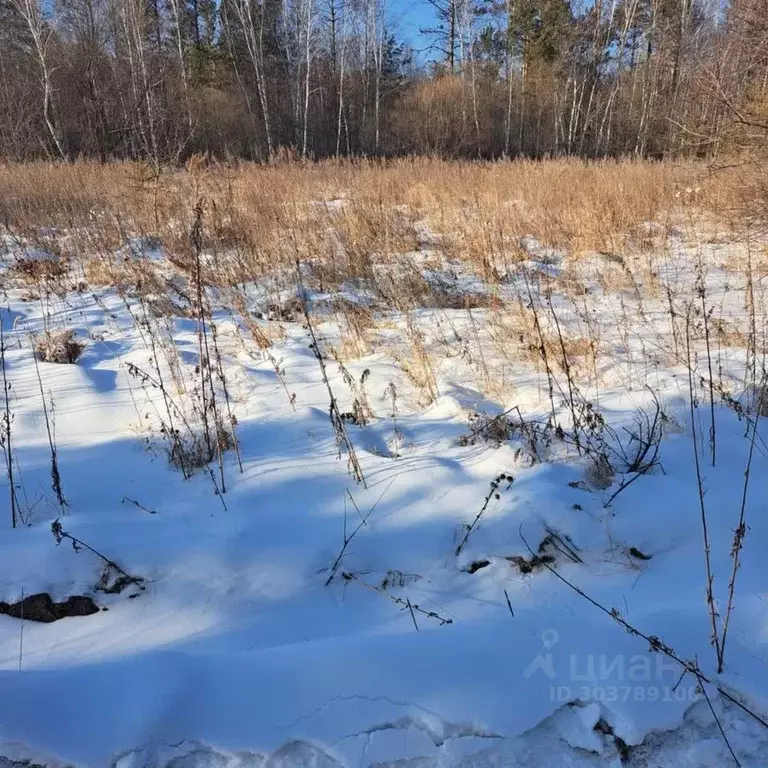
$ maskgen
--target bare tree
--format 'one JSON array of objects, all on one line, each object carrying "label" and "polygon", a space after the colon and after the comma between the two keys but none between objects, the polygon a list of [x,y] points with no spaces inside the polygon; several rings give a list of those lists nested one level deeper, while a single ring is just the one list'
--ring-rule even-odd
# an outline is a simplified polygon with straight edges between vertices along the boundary
[{"label": "bare tree", "polygon": [[63,146],[61,134],[56,123],[55,112],[53,103],[52,70],[49,54],[49,45],[53,34],[53,30],[46,20],[41,0],[9,0],[25,23],[31,41],[32,53],[38,66],[43,93],[43,117],[49,133],[59,157],[63,160],[67,159]]},{"label": "bare tree", "polygon": [[407,69],[407,52],[394,35],[385,0],[0,0],[0,156],[12,158],[87,156],[149,159],[156,171],[197,151],[265,160],[282,150],[308,156],[434,152],[464,157],[567,154],[583,156],[687,156],[764,147],[768,123],[768,34],[764,0],[733,0],[719,10],[711,0],[426,0],[435,21],[422,30],[425,50],[436,52],[436,62]]},{"label": "bare tree", "polygon": [[193,122],[190,102],[189,87],[189,77],[187,60],[182,23],[182,15],[180,5],[180,0],[168,0],[173,16],[175,29],[176,51],[178,56],[179,68],[187,116],[188,125],[190,132],[193,130]]},{"label": "bare tree", "polygon": [[254,10],[254,4],[249,0],[232,0],[232,8],[243,35],[255,77],[257,90],[260,103],[268,154],[272,155],[275,149],[273,141],[265,69],[265,48],[264,44],[265,30],[265,11],[264,2],[259,3],[256,14]]}]

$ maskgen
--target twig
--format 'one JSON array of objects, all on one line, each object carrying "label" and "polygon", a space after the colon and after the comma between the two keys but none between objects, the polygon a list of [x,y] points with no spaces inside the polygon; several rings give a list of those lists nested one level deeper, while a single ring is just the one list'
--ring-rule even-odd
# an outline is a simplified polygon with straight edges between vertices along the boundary
[{"label": "twig", "polygon": [[131,583],[138,587],[141,591],[146,590],[141,577],[135,577],[128,573],[116,563],[80,539],[75,537],[63,530],[60,520],[56,519],[51,525],[51,530],[58,544],[67,539],[72,542],[73,548],[76,552],[81,548],[86,549],[98,557],[109,567],[115,570]]},{"label": "twig", "polygon": [[[367,526],[367,521],[371,516],[375,510],[378,504],[394,481],[394,478],[380,495],[369,511],[365,516],[360,515],[360,521],[354,530],[348,536],[346,525],[346,503],[344,514],[344,533],[342,546],[331,568],[330,573],[324,585],[328,586],[335,576],[340,566],[343,557],[349,544],[355,537],[362,527]],[[360,511],[350,493],[349,495],[359,514]]]},{"label": "twig", "polygon": [[121,503],[125,503],[128,502],[132,504],[138,508],[150,514],[156,514],[157,511],[153,509],[149,509],[140,504],[137,500],[131,498],[126,496],[124,496]]},{"label": "twig", "polygon": [[534,326],[538,336],[539,342],[539,346],[538,350],[544,363],[548,382],[548,390],[553,428],[557,426],[556,412],[554,401],[554,388],[553,383],[554,377],[549,362],[544,335],[540,324],[527,271],[524,269],[522,272],[525,282],[530,305],[534,318]]},{"label": "twig", "polygon": [[567,557],[574,563],[583,563],[582,559],[577,553],[576,549],[562,537],[559,533],[547,526],[545,526],[548,538],[553,547],[559,552]]},{"label": "twig", "polygon": [[705,684],[701,675],[698,671],[694,670],[693,673],[696,677],[699,684],[699,688],[703,695],[713,717],[716,723],[722,738],[730,753],[737,767],[740,768],[741,765],[726,735],[720,720],[714,709],[714,708],[707,692]]},{"label": "twig", "polygon": [[464,535],[453,553],[458,556],[466,545],[470,535],[477,525],[480,519],[485,512],[492,498],[498,499],[500,495],[497,490],[501,482],[508,481],[507,490],[513,482],[514,478],[511,474],[501,473],[491,481],[489,491],[480,510],[471,524],[463,526],[465,530]]},{"label": "twig", "polygon": [[419,629],[415,616],[414,610],[409,598],[406,598],[406,603],[410,613],[415,628],[418,633]]},{"label": "twig", "polygon": [[713,593],[713,574],[711,568],[710,546],[705,503],[704,498],[704,490],[698,452],[696,428],[694,387],[691,357],[690,307],[686,319],[686,344],[688,364],[689,395],[692,437],[698,493],[700,508],[707,579],[706,600],[712,628],[712,634],[711,641],[715,648],[718,664],[718,673],[722,672],[722,653],[717,622],[717,615]]},{"label": "twig", "polygon": [[[33,358],[39,387],[51,457],[51,471],[52,489],[55,494],[60,507],[63,514],[65,514],[68,503],[63,493],[58,463],[57,451],[54,436],[52,432],[48,409],[46,405],[43,385],[38,363],[37,356],[34,351],[34,338],[33,341]],[[53,411],[53,400],[51,394],[51,407]]]},{"label": "twig", "polygon": [[4,434],[2,440],[6,461],[9,484],[12,528],[16,528],[19,519],[18,502],[14,482],[13,471],[12,434],[11,426],[12,416],[10,409],[10,391],[11,385],[7,380],[5,353],[6,352],[4,330],[1,318],[0,321],[0,368],[2,368],[4,399],[4,411],[2,419],[2,423]]},{"label": "twig", "polygon": [[[624,459],[627,463],[627,470],[634,473],[631,477],[622,481],[617,489],[602,506],[605,508],[609,507],[616,497],[631,485],[641,476],[646,474],[657,464],[662,435],[661,416],[661,406],[655,394],[651,391],[656,407],[652,423],[644,411],[638,418],[638,433],[634,434],[626,430],[630,436],[630,442],[635,441],[639,444],[631,461],[622,447],[619,445],[619,451],[624,455]],[[642,418],[645,418],[646,424],[644,428]],[[652,455],[647,458],[652,449]]]},{"label": "twig", "polygon": [[716,429],[714,395],[714,390],[710,341],[709,322],[709,316],[706,307],[706,292],[702,266],[699,262],[698,273],[698,293],[701,300],[701,307],[703,320],[709,377],[710,411],[710,433],[711,465],[714,467],[716,463]]},{"label": "twig", "polygon": [[211,436],[208,421],[208,404],[206,394],[205,368],[209,361],[207,350],[207,334],[205,320],[203,300],[203,288],[201,264],[203,213],[204,200],[200,197],[195,207],[195,217],[190,235],[190,240],[195,253],[195,285],[197,305],[197,328],[199,363],[199,367],[201,379],[201,415],[203,423],[204,437],[209,454],[211,449],[210,440]]},{"label": "twig", "polygon": [[[205,200],[201,196],[195,207],[195,218],[190,237],[195,254],[195,281],[198,316],[198,338],[201,397],[201,413],[206,444],[209,454],[211,450],[210,424],[207,411],[210,407],[212,413],[214,434],[222,494],[226,493],[226,485],[223,460],[223,437],[211,367],[211,359],[206,318],[205,286],[203,280],[202,267],[203,219]],[[206,383],[208,388],[208,399],[206,399]],[[230,426],[234,430],[234,423]]]},{"label": "twig", "polygon": [[[139,299],[148,332],[151,355],[150,361],[154,364],[157,377],[156,381],[136,367],[135,370],[142,376],[142,380],[148,380],[153,386],[161,391],[165,406],[168,424],[161,430],[170,444],[171,455],[176,455],[180,468],[185,479],[189,478],[193,472],[187,468],[185,453],[178,431],[174,423],[173,414],[174,409],[183,421],[187,421],[182,413],[169,394],[166,388],[158,355],[155,335],[141,290],[139,290]],[[122,296],[124,305],[133,318],[133,312],[129,303],[125,296]],[[144,339],[141,329],[141,325],[135,317],[134,320],[137,328]],[[132,364],[128,363],[130,374],[132,371]],[[166,358],[170,364],[170,359],[166,351]],[[171,336],[171,345],[173,345],[173,340]]]},{"label": "twig", "polygon": [[549,308],[556,327],[562,358],[562,366],[566,377],[568,389],[568,403],[572,418],[574,439],[577,451],[581,456],[582,450],[579,436],[580,420],[577,416],[574,397],[574,387],[572,374],[562,333],[560,323],[554,308],[550,291],[546,291],[546,296]]},{"label": "twig", "polygon": [[24,620],[24,588],[22,587],[21,591],[20,612],[21,610],[20,621],[19,652],[19,658],[18,669],[20,673],[22,671],[23,651],[23,642]]},{"label": "twig", "polygon": [[514,618],[515,616],[507,590],[505,588],[504,593],[504,594],[508,608],[512,617]]},{"label": "twig", "polygon": [[753,457],[758,422],[763,403],[763,398],[766,386],[765,379],[761,385],[760,398],[755,418],[752,423],[752,432],[747,463],[745,469],[739,520],[735,530],[731,553],[733,565],[728,590],[728,601],[724,620],[720,650],[721,650],[721,667],[724,662],[725,646],[733,604],[737,574],[740,564],[740,554],[747,528],[745,522],[747,495]]},{"label": "twig", "polygon": [[403,599],[390,594],[380,587],[367,583],[354,574],[349,572],[342,572],[342,578],[347,581],[354,581],[365,587],[382,595],[391,601],[411,611],[412,616],[416,612],[433,619],[439,622],[441,626],[453,623],[453,619],[443,617],[433,611],[429,611],[422,608],[418,605],[410,602],[409,598]]},{"label": "twig", "polygon": [[211,334],[216,362],[218,375],[221,382],[226,406],[228,419],[232,433],[233,445],[236,455],[240,472],[243,473],[243,467],[238,438],[236,431],[237,419],[232,411],[230,397],[221,357],[218,346],[217,329],[216,324],[211,317]]},{"label": "twig", "polygon": [[364,526],[368,524],[367,523],[359,508],[348,488],[346,491],[349,498],[354,507],[358,514]]},{"label": "twig", "polygon": [[300,270],[300,262],[297,258],[296,263],[297,285],[299,290],[302,309],[312,341],[311,347],[319,365],[322,377],[328,392],[330,401],[329,410],[331,422],[340,443],[345,446],[353,475],[357,482],[362,483],[363,487],[368,488],[354,448],[348,435],[335,397],[329,381],[325,364],[310,317]]}]

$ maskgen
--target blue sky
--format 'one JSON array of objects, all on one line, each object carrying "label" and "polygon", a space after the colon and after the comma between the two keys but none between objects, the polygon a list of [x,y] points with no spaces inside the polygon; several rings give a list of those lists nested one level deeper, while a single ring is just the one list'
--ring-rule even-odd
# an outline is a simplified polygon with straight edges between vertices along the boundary
[{"label": "blue sky", "polygon": [[[394,25],[394,31],[398,37],[418,51],[426,46],[427,42],[419,33],[420,28],[429,27],[436,24],[433,10],[425,0],[390,0],[388,15]],[[431,58],[427,52],[419,56],[419,60],[423,61]]]}]

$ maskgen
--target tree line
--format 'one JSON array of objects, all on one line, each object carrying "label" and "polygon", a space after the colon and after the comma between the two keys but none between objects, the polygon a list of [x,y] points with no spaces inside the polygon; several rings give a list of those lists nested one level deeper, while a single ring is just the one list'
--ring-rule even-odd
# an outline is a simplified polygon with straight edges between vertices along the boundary
[{"label": "tree line", "polygon": [[412,49],[398,37],[387,0],[0,0],[0,156],[7,159],[141,158],[157,165],[181,161],[195,153],[260,160],[283,156],[309,157],[432,154],[448,157],[645,156],[711,156],[724,146],[739,148],[763,140],[768,130],[768,9],[764,0],[427,0],[435,23],[420,32],[429,63],[419,63]]}]

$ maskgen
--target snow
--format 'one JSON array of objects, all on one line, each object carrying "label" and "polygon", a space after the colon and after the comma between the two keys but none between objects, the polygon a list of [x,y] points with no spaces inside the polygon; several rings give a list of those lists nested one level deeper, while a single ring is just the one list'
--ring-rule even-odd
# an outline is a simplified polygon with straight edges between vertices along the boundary
[{"label": "snow", "polygon": [[[717,676],[705,600],[705,578],[686,371],[670,351],[681,330],[672,329],[664,291],[652,286],[652,271],[682,304],[694,295],[696,260],[707,260],[707,300],[733,327],[745,327],[744,285],[722,266],[726,245],[688,251],[681,242],[649,267],[638,258],[632,285],[619,284],[624,268],[602,256],[570,260],[525,237],[520,245],[529,258],[492,291],[472,268],[457,261],[436,266],[436,252],[405,255],[402,261],[459,296],[497,294],[507,302],[526,301],[528,285],[543,297],[542,281],[553,281],[552,307],[572,337],[588,332],[580,301],[601,342],[598,380],[586,375],[583,390],[623,444],[640,408],[652,414],[654,390],[666,415],[659,467],[636,480],[605,506],[624,478],[619,474],[602,489],[591,481],[589,461],[555,439],[541,443],[538,463],[521,433],[500,442],[465,439],[475,421],[517,408],[528,422],[547,419],[547,375],[508,329],[502,342],[514,350],[504,357],[494,339],[500,333],[493,309],[422,308],[410,314],[383,311],[367,356],[344,362],[355,382],[361,378],[375,417],[366,425],[346,424],[366,480],[355,484],[328,419],[329,396],[301,316],[270,319],[269,305],[290,305],[298,296],[289,274],[279,272],[246,289],[258,325],[273,341],[269,358],[223,304],[215,312],[244,470],[231,450],[225,457],[226,494],[218,496],[204,470],[187,480],[167,462],[157,429],[163,398],[129,369],[154,370],[140,303],[109,288],[27,301],[24,287],[10,283],[2,315],[24,526],[11,530],[7,480],[0,488],[0,601],[48,591],[57,601],[75,593],[92,595],[101,612],[42,624],[0,616],[0,767],[25,761],[96,768],[283,766],[723,766],[732,760],[696,678],[603,614],[543,567],[523,575],[513,558],[529,558],[550,531],[574,546],[579,561],[557,554],[556,572],[649,636],[656,636],[753,711],[768,713],[768,612],[762,555],[768,543],[768,503],[761,487],[768,459],[760,420],[747,499],[748,523],[723,675]],[[718,605],[722,617],[749,444],[747,419],[717,402],[717,465],[708,465],[709,408],[702,390],[696,415]],[[67,508],[63,515],[51,490],[49,449],[30,335],[48,328],[74,328],[87,347],[76,365],[38,364],[47,402],[52,397],[58,460]],[[706,690],[742,766],[764,766],[768,731],[708,685]],[[351,332],[331,308],[340,299],[372,307],[377,296],[370,286],[309,287],[309,302],[325,348],[338,347]],[[177,354],[189,401],[198,362],[196,320],[176,315],[154,321]],[[112,595],[96,589],[104,563],[91,553],[54,540],[49,527],[56,517],[67,531],[145,582]],[[438,397],[429,404],[406,371],[408,322],[416,328],[431,356]],[[719,344],[718,364],[731,392],[744,392],[745,349]],[[115,255],[117,259],[145,258],[170,274],[158,243],[136,239]],[[325,364],[341,412],[352,411],[352,393],[331,356]],[[458,556],[456,547],[501,472],[515,479],[501,484]],[[330,584],[325,585],[347,534],[359,525]],[[576,275],[587,288],[579,298],[568,297]],[[557,394],[558,418],[568,426],[568,409]],[[394,419],[390,383],[398,393]]]}]

